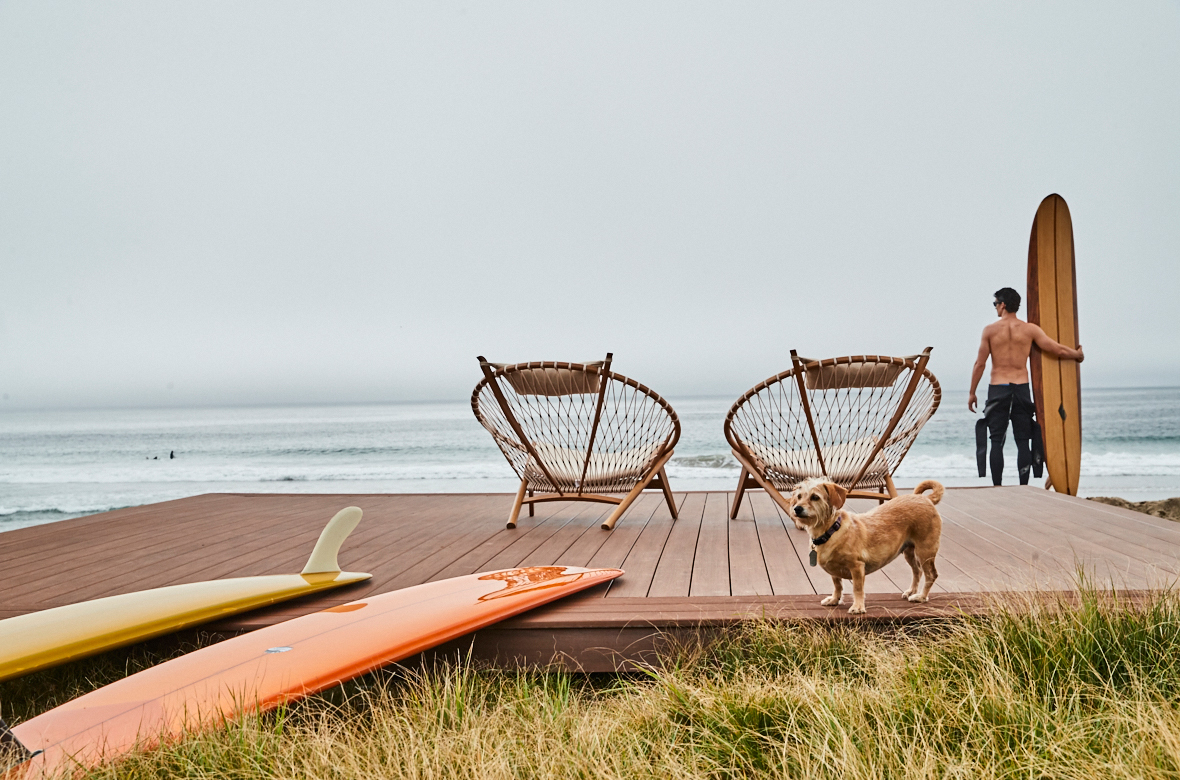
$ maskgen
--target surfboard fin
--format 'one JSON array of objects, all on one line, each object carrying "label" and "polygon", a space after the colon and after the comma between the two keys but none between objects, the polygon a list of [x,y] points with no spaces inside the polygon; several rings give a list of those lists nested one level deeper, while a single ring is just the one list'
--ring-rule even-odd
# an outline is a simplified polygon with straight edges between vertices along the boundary
[{"label": "surfboard fin", "polygon": [[354,506],[342,509],[330,520],[322,532],[301,574],[336,573],[341,571],[336,557],[342,544],[360,521],[363,513],[360,508]]}]

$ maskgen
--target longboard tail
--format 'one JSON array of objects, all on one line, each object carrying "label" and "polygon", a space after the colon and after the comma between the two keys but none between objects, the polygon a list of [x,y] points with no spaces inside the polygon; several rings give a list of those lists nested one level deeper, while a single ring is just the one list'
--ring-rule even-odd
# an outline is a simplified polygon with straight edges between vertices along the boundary
[{"label": "longboard tail", "polygon": [[324,528],[302,573],[224,579],[182,584],[91,600],[0,620],[0,677],[1,681],[239,613],[316,592],[370,579],[371,574],[340,571],[337,558],[340,547],[362,518],[362,510],[352,506],[339,511]]}]

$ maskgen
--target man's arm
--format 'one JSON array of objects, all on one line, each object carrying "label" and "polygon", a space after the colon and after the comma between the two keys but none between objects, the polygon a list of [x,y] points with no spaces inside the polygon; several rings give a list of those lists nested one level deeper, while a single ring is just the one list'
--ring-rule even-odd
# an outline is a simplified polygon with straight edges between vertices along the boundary
[{"label": "man's arm", "polygon": [[981,343],[977,357],[973,367],[969,393],[968,406],[969,411],[975,412],[977,403],[976,390],[984,372],[987,360],[990,354],[990,345],[985,331],[981,339]]},{"label": "man's arm", "polygon": [[1034,341],[1041,350],[1059,358],[1075,360],[1080,363],[1085,359],[1080,343],[1076,349],[1068,348],[1049,337],[1039,326],[1029,323],[1033,329]]}]

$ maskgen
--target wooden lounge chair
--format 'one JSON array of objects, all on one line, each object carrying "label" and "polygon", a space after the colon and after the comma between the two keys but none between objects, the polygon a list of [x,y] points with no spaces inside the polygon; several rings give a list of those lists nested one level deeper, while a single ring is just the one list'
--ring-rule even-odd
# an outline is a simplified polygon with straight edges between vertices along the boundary
[{"label": "wooden lounge chair", "polygon": [[825,476],[849,490],[850,497],[875,498],[882,502],[897,495],[892,476],[922,428],[940,404],[941,389],[934,375],[927,368],[931,347],[919,355],[907,357],[859,356],[832,358],[818,361],[801,358],[791,350],[792,368],[762,382],[743,395],[731,408],[724,423],[725,435],[742,469],[730,516],[735,519],[745,490],[763,488],[787,512],[790,503],[782,496],[805,478]]},{"label": "wooden lounge chair", "polygon": [[[521,481],[507,526],[514,529],[522,505],[527,503],[532,517],[535,503],[545,501],[595,501],[619,505],[601,526],[609,531],[644,489],[661,489],[674,519],[678,515],[664,468],[680,436],[680,423],[674,410],[662,397],[638,382],[610,371],[611,353],[604,361],[591,363],[535,362],[508,365],[490,363],[480,355],[478,359],[485,378],[476,385],[471,401],[475,417],[489,431]],[[624,493],[622,498],[607,494]]]}]

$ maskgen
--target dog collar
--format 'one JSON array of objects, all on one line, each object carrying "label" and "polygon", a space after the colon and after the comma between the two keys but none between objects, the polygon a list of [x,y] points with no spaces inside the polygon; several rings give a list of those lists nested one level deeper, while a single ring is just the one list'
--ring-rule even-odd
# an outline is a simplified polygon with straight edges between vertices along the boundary
[{"label": "dog collar", "polygon": [[824,534],[812,540],[812,545],[816,546],[824,544],[831,538],[834,533],[840,529],[841,523],[838,513],[835,521]]}]

